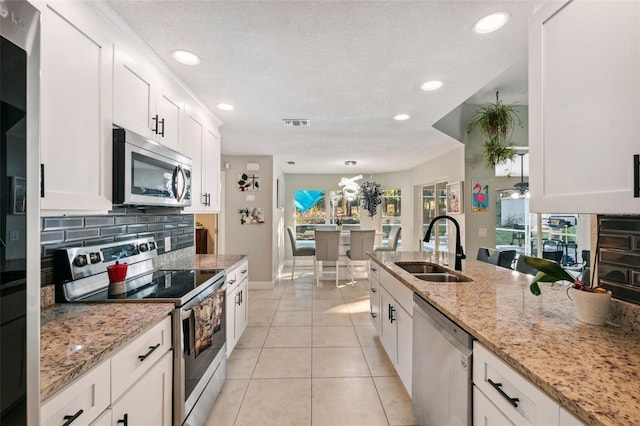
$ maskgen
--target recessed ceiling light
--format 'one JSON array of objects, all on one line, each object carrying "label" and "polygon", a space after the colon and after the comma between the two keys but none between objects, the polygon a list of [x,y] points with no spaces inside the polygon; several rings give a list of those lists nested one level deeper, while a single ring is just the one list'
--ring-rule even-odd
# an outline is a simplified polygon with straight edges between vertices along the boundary
[{"label": "recessed ceiling light", "polygon": [[345,161],[345,165],[350,166],[354,166],[358,163],[354,160],[347,160],[349,161]]},{"label": "recessed ceiling light", "polygon": [[295,165],[295,162],[293,161],[287,161],[287,164],[290,165]]},{"label": "recessed ceiling light", "polygon": [[410,115],[406,114],[399,114],[394,117],[395,120],[400,121],[408,120],[410,117]]},{"label": "recessed ceiling light", "polygon": [[426,82],[421,86],[421,90],[428,91],[434,91],[439,89],[443,86],[443,82],[438,80],[434,80]]},{"label": "recessed ceiling light", "polygon": [[497,30],[507,23],[510,17],[509,13],[505,12],[497,12],[485,16],[477,21],[476,22],[473,27],[473,31],[479,34],[484,34],[492,32]]},{"label": "recessed ceiling light", "polygon": [[226,111],[230,111],[234,110],[234,106],[229,104],[224,103],[220,103],[216,105],[218,109]]},{"label": "recessed ceiling light", "polygon": [[198,55],[189,51],[183,50],[174,50],[172,53],[174,59],[181,63],[188,65],[196,65],[200,63],[200,59]]}]

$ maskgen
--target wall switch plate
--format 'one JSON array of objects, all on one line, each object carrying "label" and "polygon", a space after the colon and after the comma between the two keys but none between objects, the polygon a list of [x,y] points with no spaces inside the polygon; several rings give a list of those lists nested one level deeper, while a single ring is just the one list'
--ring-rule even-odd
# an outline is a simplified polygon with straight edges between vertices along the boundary
[{"label": "wall switch plate", "polygon": [[20,238],[20,232],[18,231],[10,231],[9,236],[9,241],[18,241]]},{"label": "wall switch plate", "polygon": [[481,237],[487,237],[487,228],[479,228],[478,231],[478,236]]},{"label": "wall switch plate", "polygon": [[165,237],[164,240],[164,248],[165,252],[167,252],[171,250],[171,237]]},{"label": "wall switch plate", "polygon": [[246,200],[247,202],[251,202],[255,201],[255,195],[246,195]]}]

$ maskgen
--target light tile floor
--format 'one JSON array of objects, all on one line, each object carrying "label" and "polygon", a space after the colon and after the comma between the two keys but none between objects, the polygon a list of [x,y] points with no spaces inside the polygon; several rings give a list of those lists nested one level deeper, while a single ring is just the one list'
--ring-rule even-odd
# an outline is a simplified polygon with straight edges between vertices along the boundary
[{"label": "light tile floor", "polygon": [[275,425],[351,426],[398,425],[416,425],[416,420],[412,412],[410,399],[381,345],[369,318],[368,280],[357,281],[354,286],[335,287],[333,280],[324,281],[322,287],[316,289],[312,271],[303,270],[291,281],[289,272],[270,290],[249,290],[249,325],[228,360],[226,382],[206,422],[206,426]]}]

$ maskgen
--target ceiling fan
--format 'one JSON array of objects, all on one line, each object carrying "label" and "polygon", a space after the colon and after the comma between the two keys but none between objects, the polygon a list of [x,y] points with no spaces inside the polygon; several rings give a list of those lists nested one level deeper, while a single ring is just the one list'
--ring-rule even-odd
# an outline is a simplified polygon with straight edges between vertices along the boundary
[{"label": "ceiling fan", "polygon": [[514,185],[514,190],[516,191],[511,194],[511,197],[516,199],[522,196],[530,197],[529,190],[529,183],[524,181],[524,169],[523,162],[524,164],[523,158],[526,153],[517,153],[520,157],[521,169],[521,175],[520,173],[521,180]]}]

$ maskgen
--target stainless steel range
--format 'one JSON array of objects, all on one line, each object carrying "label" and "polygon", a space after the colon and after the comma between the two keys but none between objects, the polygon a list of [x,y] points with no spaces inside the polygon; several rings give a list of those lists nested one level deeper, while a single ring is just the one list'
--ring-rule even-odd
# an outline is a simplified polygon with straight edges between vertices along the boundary
[{"label": "stainless steel range", "polygon": [[[174,359],[173,416],[175,425],[191,425],[202,424],[213,404],[226,377],[226,367],[225,282],[225,269],[183,270],[153,269],[153,259],[158,256],[155,240],[151,237],[94,246],[69,248],[58,250],[56,258],[56,302],[172,302],[176,307],[172,314]],[[123,294],[110,295],[107,268],[117,262],[128,265]],[[195,315],[204,304],[209,304],[211,313],[209,335],[204,343],[198,340],[202,330],[197,330],[199,322]]]}]

